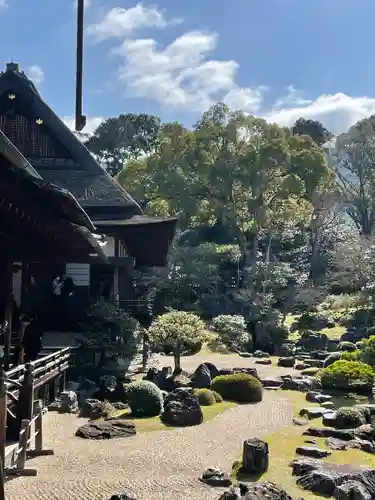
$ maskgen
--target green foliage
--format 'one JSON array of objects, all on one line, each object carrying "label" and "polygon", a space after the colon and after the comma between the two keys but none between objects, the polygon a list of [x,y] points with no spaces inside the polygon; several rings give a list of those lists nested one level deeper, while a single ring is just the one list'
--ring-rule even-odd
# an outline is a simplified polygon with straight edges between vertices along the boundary
[{"label": "green foliage", "polygon": [[353,361],[339,360],[321,371],[320,376],[323,388],[326,389],[351,390],[372,390],[375,373],[371,366],[358,361]]},{"label": "green foliage", "polygon": [[133,417],[151,417],[159,415],[163,408],[163,396],[160,390],[154,383],[147,381],[138,381],[125,385],[126,399],[130,407]]},{"label": "green foliage", "polygon": [[303,118],[299,118],[292,127],[292,131],[294,135],[306,135],[310,137],[318,146],[321,146],[329,140],[333,136],[319,121],[308,119]]},{"label": "green foliage", "polygon": [[357,348],[355,344],[351,342],[346,341],[342,341],[338,346],[338,349],[341,351],[348,352],[352,352],[357,350]]},{"label": "green foliage", "polygon": [[83,333],[79,338],[80,346],[77,350],[78,362],[81,364],[92,361],[95,355],[99,354],[98,368],[102,367],[105,363],[133,353],[135,348],[135,339],[138,332],[139,325],[138,321],[128,314],[121,308],[113,304],[105,302],[100,302],[90,305],[85,315],[85,318],[81,325]]},{"label": "green foliage", "polygon": [[151,342],[155,344],[164,345],[169,345],[173,350],[175,361],[175,372],[181,371],[180,358],[184,343],[200,343],[207,339],[208,337],[204,322],[195,314],[182,311],[171,311],[156,318],[152,323],[148,330],[148,335]]},{"label": "green foliage", "polygon": [[195,393],[195,394],[198,398],[199,402],[201,406],[209,406],[214,405],[216,401],[215,396],[211,390],[209,389],[198,389]]},{"label": "green foliage", "polygon": [[262,401],[263,391],[261,384],[258,379],[250,375],[242,373],[237,373],[237,374],[217,376],[212,383],[212,390],[218,392],[224,400],[229,400],[241,403],[249,403]]},{"label": "green foliage", "polygon": [[368,423],[368,410],[364,409],[353,407],[342,407],[337,410],[336,414],[335,427],[345,429],[355,428]]},{"label": "green foliage", "polygon": [[105,165],[111,175],[115,175],[122,170],[126,161],[130,159],[134,159],[138,157],[142,154],[150,153],[156,146],[160,124],[160,119],[154,116],[143,114],[132,114],[127,114],[109,118],[98,126],[91,137],[85,142],[86,147],[94,154],[101,164]]},{"label": "green foliage", "polygon": [[171,311],[160,316],[155,319],[148,330],[149,339],[153,342],[163,344],[170,344],[174,348],[184,342],[194,342],[196,343],[204,341],[207,337],[204,322],[195,314],[183,311]]},{"label": "green foliage", "polygon": [[330,366],[334,363],[342,358],[343,353],[341,352],[332,352],[332,353],[328,355],[324,362],[324,368],[326,368]]},{"label": "green foliage", "polygon": [[219,342],[225,347],[232,351],[244,351],[248,352],[252,350],[252,338],[247,329],[245,320],[243,316],[235,315],[220,315],[213,319],[212,324],[213,330],[218,334]]},{"label": "green foliage", "polygon": [[368,338],[370,339],[363,339],[361,343],[360,354],[359,356],[361,361],[370,365],[375,368],[375,336],[372,336]]},{"label": "green foliage", "polygon": [[360,352],[357,348],[356,350],[350,352],[346,351],[343,351],[340,359],[350,361],[360,361]]},{"label": "green foliage", "polygon": [[213,395],[215,399],[215,402],[218,403],[222,403],[223,401],[223,399],[221,395],[217,392],[213,390],[211,390],[211,392]]}]

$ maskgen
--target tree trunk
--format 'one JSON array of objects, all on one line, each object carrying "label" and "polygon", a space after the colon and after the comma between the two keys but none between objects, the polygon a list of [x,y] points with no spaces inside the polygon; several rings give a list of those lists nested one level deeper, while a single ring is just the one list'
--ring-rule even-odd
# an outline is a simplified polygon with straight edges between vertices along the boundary
[{"label": "tree trunk", "polygon": [[181,365],[181,345],[179,341],[178,340],[175,348],[174,351],[174,361],[175,365],[174,374],[176,375],[181,373],[182,372]]}]

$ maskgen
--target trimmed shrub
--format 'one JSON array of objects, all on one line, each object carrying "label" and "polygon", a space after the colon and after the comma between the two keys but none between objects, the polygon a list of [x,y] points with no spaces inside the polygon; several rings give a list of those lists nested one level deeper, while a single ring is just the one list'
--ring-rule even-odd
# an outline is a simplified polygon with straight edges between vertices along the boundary
[{"label": "trimmed shrub", "polygon": [[151,417],[159,415],[163,408],[163,395],[161,391],[154,383],[147,381],[141,381],[128,384],[125,386],[126,394],[126,398],[131,410],[133,416],[138,417]]},{"label": "trimmed shrub", "polygon": [[362,342],[362,346],[360,352],[360,359],[361,361],[370,365],[374,367],[375,365],[375,336],[371,336],[369,339],[363,339]]},{"label": "trimmed shrub", "polygon": [[356,350],[357,350],[357,348],[355,344],[351,342],[345,341],[339,343],[338,349],[341,351],[348,352],[352,352]]},{"label": "trimmed shrub", "polygon": [[195,393],[198,399],[201,406],[210,406],[214,404],[215,404],[216,400],[214,395],[210,389],[206,389],[202,388],[204,389],[198,389]]},{"label": "trimmed shrub", "polygon": [[223,402],[223,398],[222,397],[219,393],[215,391],[211,391],[214,396],[216,404],[217,403],[221,403]]},{"label": "trimmed shrub", "polygon": [[251,335],[247,329],[246,323],[244,317],[239,315],[219,315],[212,320],[212,328],[218,335],[218,340],[221,345],[232,351],[244,351],[249,352],[253,350],[252,339]]},{"label": "trimmed shrub", "polygon": [[358,349],[352,352],[342,352],[341,360],[352,361],[359,361],[360,359],[360,352]]},{"label": "trimmed shrub", "polygon": [[263,394],[262,386],[258,379],[250,375],[243,373],[237,373],[235,374],[218,376],[213,380],[212,389],[220,394],[224,400],[230,400],[241,403],[245,403],[258,402],[262,400]]},{"label": "trimmed shrub", "polygon": [[326,368],[330,366],[335,362],[341,359],[343,353],[339,352],[333,352],[325,359],[323,367]]},{"label": "trimmed shrub", "polygon": [[358,361],[352,361],[341,360],[333,362],[333,364],[323,369],[320,373],[321,382],[324,389],[357,390],[366,391],[371,390],[374,381],[375,371],[368,365]]},{"label": "trimmed shrub", "polygon": [[367,410],[353,407],[342,407],[337,410],[336,415],[335,425],[337,428],[346,429],[358,427],[367,423],[368,423],[368,416],[364,410]]}]

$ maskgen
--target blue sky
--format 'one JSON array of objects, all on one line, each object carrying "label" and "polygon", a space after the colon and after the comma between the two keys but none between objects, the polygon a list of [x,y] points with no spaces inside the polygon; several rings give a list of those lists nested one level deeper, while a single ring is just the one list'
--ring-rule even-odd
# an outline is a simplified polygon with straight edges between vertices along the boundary
[{"label": "blue sky", "polygon": [[[234,109],[242,109],[282,124],[291,124],[300,116],[318,119],[335,132],[341,132],[357,120],[375,112],[375,53],[371,37],[375,15],[375,0],[160,0],[156,2],[124,0],[86,0],[86,25],[84,91],[84,112],[89,117],[88,132],[104,118],[128,112],[144,112],[159,115],[164,121],[177,120],[189,125],[212,103],[223,100]],[[0,46],[0,66],[11,60],[17,62],[36,82],[44,99],[70,124],[74,108],[75,44],[75,19],[74,0],[0,0],[0,25],[3,42]]]}]

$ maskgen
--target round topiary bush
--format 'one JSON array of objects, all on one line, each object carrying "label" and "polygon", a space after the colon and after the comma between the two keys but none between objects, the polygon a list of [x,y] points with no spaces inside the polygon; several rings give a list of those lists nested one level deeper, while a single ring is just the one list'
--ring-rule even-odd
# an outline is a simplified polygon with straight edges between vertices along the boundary
[{"label": "round topiary bush", "polygon": [[355,344],[351,342],[345,341],[342,342],[341,341],[338,347],[340,351],[348,352],[352,352],[357,350],[357,348]]},{"label": "round topiary bush", "polygon": [[214,391],[211,390],[212,393],[215,399],[216,404],[217,403],[221,403],[223,402],[223,398],[222,397],[218,392]]},{"label": "round topiary bush", "polygon": [[335,362],[341,359],[342,355],[342,353],[340,352],[333,352],[325,359],[323,367],[326,368],[333,364]]},{"label": "round topiary bush", "polygon": [[372,367],[362,362],[356,361],[339,360],[334,362],[333,364],[323,369],[320,373],[321,384],[324,389],[353,390],[357,390],[361,392],[366,392],[371,390],[374,382],[375,373]]},{"label": "round topiary bush", "polygon": [[224,400],[229,400],[241,403],[245,403],[258,402],[262,400],[263,392],[262,386],[258,379],[245,373],[236,373],[236,374],[217,376],[212,383],[212,390],[218,392]]},{"label": "round topiary bush", "polygon": [[335,425],[337,428],[346,429],[358,427],[367,423],[368,423],[368,416],[364,410],[359,408],[353,407],[342,407],[337,410],[336,415]]},{"label": "round topiary bush", "polygon": [[128,384],[125,386],[126,398],[131,410],[133,416],[138,417],[151,417],[159,415],[162,411],[163,407],[163,395],[161,391],[154,383],[147,381],[141,381]]},{"label": "round topiary bush", "polygon": [[216,403],[215,397],[211,390],[203,388],[204,389],[198,389],[195,393],[198,399],[201,406],[210,406]]}]

